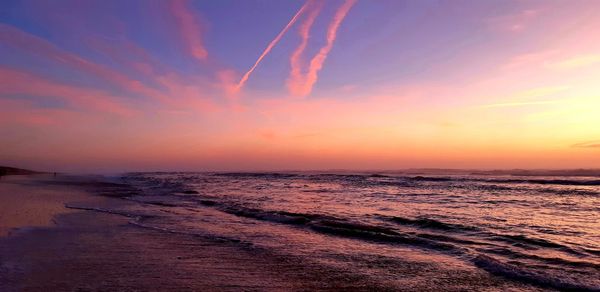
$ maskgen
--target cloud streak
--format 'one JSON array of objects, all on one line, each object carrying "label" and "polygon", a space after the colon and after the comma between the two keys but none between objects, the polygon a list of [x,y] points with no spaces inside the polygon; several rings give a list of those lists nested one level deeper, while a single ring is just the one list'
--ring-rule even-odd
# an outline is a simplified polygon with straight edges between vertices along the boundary
[{"label": "cloud streak", "polygon": [[305,81],[302,72],[302,68],[301,57],[308,44],[311,28],[322,7],[322,2],[319,2],[318,5],[314,5],[306,18],[299,28],[298,32],[301,38],[301,42],[291,55],[290,60],[290,64],[291,68],[290,75],[287,81],[288,90],[295,95],[300,95],[302,92],[302,88]]},{"label": "cloud streak", "polygon": [[590,141],[579,143],[572,145],[573,148],[600,148],[600,140],[596,140],[594,141]]},{"label": "cloud streak", "polygon": [[0,67],[0,78],[7,83],[0,90],[0,95],[23,94],[38,96],[50,96],[60,98],[72,106],[78,108],[90,111],[104,112],[114,114],[125,117],[129,117],[135,115],[137,111],[129,108],[118,102],[118,97],[111,95],[99,90],[84,88],[62,84],[45,79],[39,76],[24,72]]},{"label": "cloud streak", "polygon": [[575,69],[595,65],[600,63],[600,54],[592,54],[588,55],[583,55],[577,56],[564,60],[549,64],[548,67],[552,68],[561,69]]},{"label": "cloud streak", "polygon": [[126,75],[99,64],[89,61],[62,49],[44,39],[33,35],[8,25],[0,24],[0,42],[1,42],[46,59],[51,60],[69,68],[77,70],[84,74],[93,76],[131,92],[154,98],[164,102],[168,100],[168,97],[154,89],[144,85],[139,81],[131,78]]},{"label": "cloud streak", "polygon": [[279,33],[269,44],[262,53],[251,68],[245,73],[234,90],[239,91],[243,87],[252,73],[258,65],[273,48],[281,39],[285,34],[297,20],[304,12],[312,1],[307,1],[292,18],[287,24]]},{"label": "cloud streak", "polygon": [[290,87],[291,94],[292,93],[299,96],[304,96],[309,95],[318,79],[318,73],[323,67],[323,65],[327,57],[330,52],[337,37],[337,32],[342,22],[350,10],[356,2],[356,0],[346,0],[336,12],[327,29],[326,43],[310,61],[308,70],[305,76],[300,78],[293,76],[296,72],[292,72],[292,79],[293,81]]},{"label": "cloud streak", "polygon": [[[100,80],[127,92],[144,97],[152,98],[164,105],[175,108],[188,108],[200,111],[214,111],[217,106],[210,99],[206,91],[202,89],[203,85],[195,78],[190,77],[186,80],[176,73],[156,63],[146,51],[129,42],[124,46],[117,44],[113,44],[122,55],[114,54],[98,41],[90,43],[93,49],[102,53],[121,64],[145,75],[154,83],[163,89],[147,85],[137,79],[105,65],[90,61],[63,49],[44,39],[21,30],[10,25],[0,24],[0,43],[19,49],[23,52],[46,60],[50,60],[60,66]],[[139,62],[131,62],[127,59],[133,56],[139,58]],[[130,97],[126,93],[123,97]]]},{"label": "cloud streak", "polygon": [[553,100],[543,100],[545,101],[540,101],[520,102],[516,102],[500,103],[490,104],[479,106],[482,108],[488,108],[507,107],[516,107],[525,106],[540,105],[555,104],[560,102],[561,101]]},{"label": "cloud streak", "polygon": [[175,0],[170,2],[170,10],[172,14],[177,20],[181,35],[184,40],[190,54],[195,58],[199,60],[205,60],[208,56],[208,52],[201,38],[202,32],[194,16],[189,10],[187,5],[187,1],[183,0]]}]

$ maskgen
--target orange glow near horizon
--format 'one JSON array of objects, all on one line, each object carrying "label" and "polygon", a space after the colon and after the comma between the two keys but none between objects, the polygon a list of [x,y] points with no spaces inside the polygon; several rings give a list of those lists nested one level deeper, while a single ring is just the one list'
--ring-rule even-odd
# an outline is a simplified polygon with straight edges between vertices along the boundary
[{"label": "orange glow near horizon", "polygon": [[[442,168],[600,168],[600,25],[600,5],[594,1],[573,5],[562,2],[517,3],[500,13],[483,3],[450,11],[444,5],[398,8],[393,3],[360,1],[297,2],[264,19],[240,18],[239,23],[223,18],[217,7],[192,2],[154,8],[146,17],[163,12],[163,18],[148,22],[151,37],[133,35],[137,28],[117,15],[96,15],[94,11],[79,11],[65,23],[58,22],[46,32],[35,30],[46,18],[29,18],[30,25],[0,21],[0,80],[0,164],[63,171],[204,170],[278,170]],[[83,34],[74,23],[84,23],[86,12],[110,25]],[[74,40],[83,35],[80,47],[71,47]],[[257,38],[247,47],[234,45],[247,43],[251,36]]]}]

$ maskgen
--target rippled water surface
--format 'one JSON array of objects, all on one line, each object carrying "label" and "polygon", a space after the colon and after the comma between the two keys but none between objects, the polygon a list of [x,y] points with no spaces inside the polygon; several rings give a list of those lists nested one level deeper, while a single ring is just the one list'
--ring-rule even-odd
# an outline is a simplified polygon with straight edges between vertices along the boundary
[{"label": "rippled water surface", "polygon": [[139,202],[139,210],[128,210],[142,216],[134,223],[141,226],[171,232],[210,235],[299,257],[309,257],[314,261],[356,269],[385,281],[398,278],[391,267],[397,262],[405,262],[410,254],[414,262],[447,261],[447,265],[472,267],[513,281],[532,284],[542,288],[600,290],[600,179],[589,177],[529,177],[507,176],[371,174],[269,173],[138,173],[125,176],[124,180],[136,188],[135,195],[127,198]]}]

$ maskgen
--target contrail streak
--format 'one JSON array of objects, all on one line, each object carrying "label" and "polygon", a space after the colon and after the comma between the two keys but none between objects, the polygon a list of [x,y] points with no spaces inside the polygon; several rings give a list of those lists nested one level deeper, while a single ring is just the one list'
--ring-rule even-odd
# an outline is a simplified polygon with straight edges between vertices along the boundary
[{"label": "contrail streak", "polygon": [[236,87],[236,91],[239,91],[244,85],[248,79],[251,74],[262,60],[272,49],[280,40],[283,36],[289,29],[297,20],[300,15],[304,12],[311,1],[307,1],[293,17],[283,29],[269,44],[253,65],[243,76],[239,82]]},{"label": "contrail streak", "polygon": [[314,7],[303,23],[301,25],[299,28],[299,34],[302,41],[292,54],[290,58],[290,66],[291,68],[290,75],[287,81],[287,85],[290,92],[295,95],[301,95],[303,85],[305,82],[302,72],[301,56],[307,46],[311,28],[316,18],[320,12],[322,7],[323,2],[318,2],[319,5]]},{"label": "contrail streak", "polygon": [[332,48],[337,35],[337,31],[342,22],[352,7],[356,2],[356,0],[346,0],[342,6],[337,10],[327,30],[326,43],[312,59],[310,63],[308,71],[305,77],[304,83],[296,87],[293,92],[294,94],[302,96],[308,95],[311,91],[318,78],[318,73],[322,68],[324,62]]},{"label": "contrail streak", "polygon": [[356,2],[356,0],[347,0],[338,10],[329,26],[327,33],[327,42],[325,46],[321,48],[315,57],[311,60],[308,72],[306,78],[306,82],[305,86],[304,95],[309,94],[311,91],[318,78],[318,73],[322,68],[324,62],[332,48],[335,40],[337,36],[337,31],[343,20],[349,11]]}]

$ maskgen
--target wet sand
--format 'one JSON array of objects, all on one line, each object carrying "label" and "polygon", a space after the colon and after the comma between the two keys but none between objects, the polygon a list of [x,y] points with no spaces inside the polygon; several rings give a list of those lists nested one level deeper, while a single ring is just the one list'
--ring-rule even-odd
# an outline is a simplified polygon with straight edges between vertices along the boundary
[{"label": "wet sand", "polygon": [[57,180],[53,175],[9,175],[0,178],[0,236],[6,236],[14,230],[19,228],[41,226],[54,226],[53,219],[56,215],[63,213],[74,212],[72,210],[65,208],[65,203],[71,201],[83,201],[93,199],[84,191],[70,186],[60,185],[49,186],[46,182]]},{"label": "wet sand", "polygon": [[[97,184],[78,181],[55,181],[33,177],[23,177],[2,182],[2,190],[18,191],[27,194],[20,199],[23,204],[13,203],[11,211],[24,219],[3,221],[4,226],[21,227],[32,222],[39,227],[30,227],[0,238],[0,291],[236,291],[311,291],[318,290],[391,291],[406,290],[419,291],[437,289],[455,291],[469,289],[493,291],[532,289],[536,288],[515,283],[480,272],[448,269],[431,264],[397,264],[391,266],[399,279],[394,286],[389,286],[373,278],[339,267],[327,266],[257,248],[238,242],[206,237],[162,232],[138,227],[129,223],[130,218],[113,214],[64,208],[64,204],[70,202],[93,204],[100,207],[128,204],[126,200],[101,196],[89,187]],[[35,220],[29,218],[25,209],[30,207],[36,210]],[[423,276],[430,277],[431,282],[422,282]]]}]

